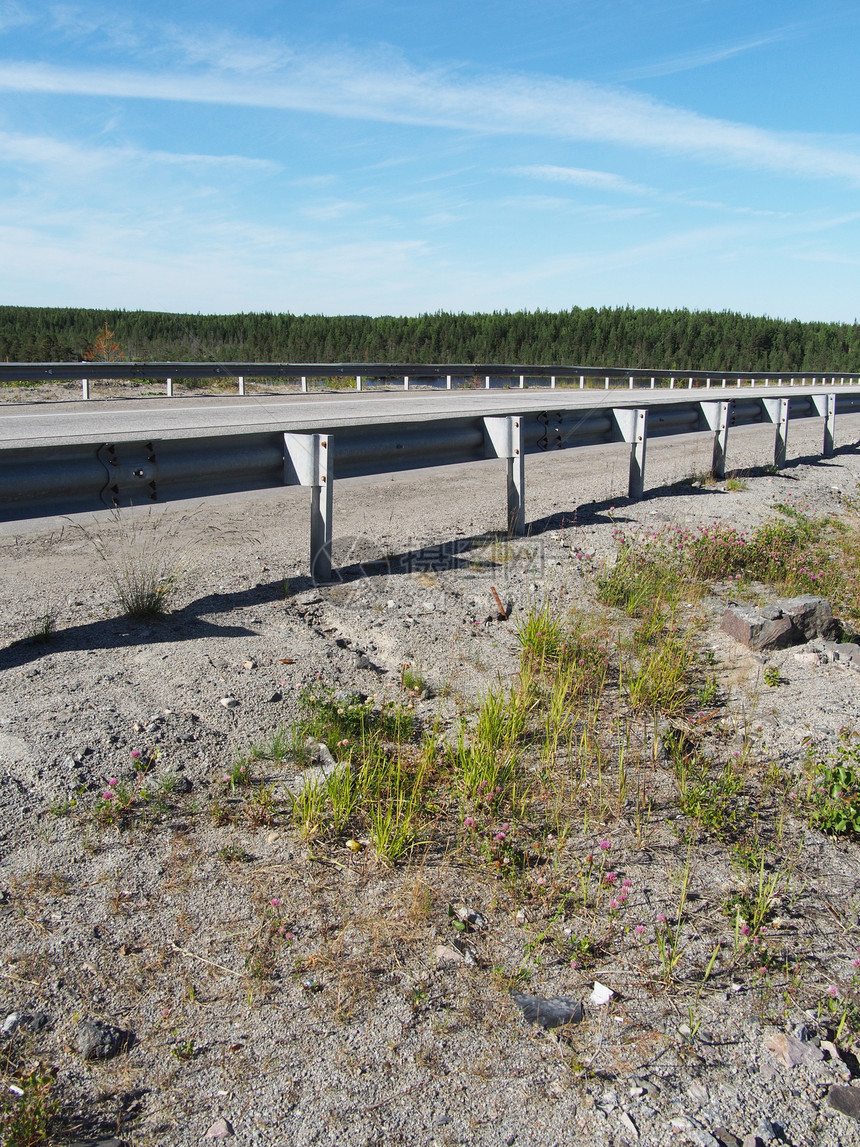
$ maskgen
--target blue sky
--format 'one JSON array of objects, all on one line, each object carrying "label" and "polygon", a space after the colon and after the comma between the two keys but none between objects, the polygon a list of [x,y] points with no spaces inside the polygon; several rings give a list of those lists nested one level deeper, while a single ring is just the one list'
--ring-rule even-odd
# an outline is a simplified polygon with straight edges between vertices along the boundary
[{"label": "blue sky", "polygon": [[39,0],[0,0],[0,302],[202,312],[267,311],[368,314],[618,305],[725,309],[790,318],[854,320],[860,313],[860,133],[856,74],[860,56],[860,2],[723,0],[433,0],[352,0],[208,2],[43,3]]}]

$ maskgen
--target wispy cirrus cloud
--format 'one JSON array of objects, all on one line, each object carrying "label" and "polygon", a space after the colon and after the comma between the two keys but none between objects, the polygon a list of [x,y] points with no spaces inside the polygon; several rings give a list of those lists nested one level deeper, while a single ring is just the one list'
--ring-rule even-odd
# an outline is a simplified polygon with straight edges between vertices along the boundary
[{"label": "wispy cirrus cloud", "polygon": [[0,132],[0,159],[19,164],[83,172],[130,164],[206,169],[244,168],[264,172],[281,171],[281,165],[272,160],[252,158],[236,155],[213,155],[141,149],[128,146],[111,146],[95,147],[47,136],[30,136]]},{"label": "wispy cirrus cloud", "polygon": [[419,125],[498,135],[502,134],[605,143],[806,178],[838,180],[860,186],[860,150],[824,138],[782,134],[736,122],[709,117],[623,89],[582,81],[534,76],[465,76],[454,69],[417,69],[403,63],[380,70],[375,59],[333,53],[293,56],[290,67],[259,76],[253,69],[237,67],[229,74],[208,70],[209,58],[201,51],[198,57],[208,65],[204,70],[164,71],[85,67],[57,67],[34,63],[6,61],[0,64],[0,90],[268,108],[407,125]]},{"label": "wispy cirrus cloud", "polygon": [[36,14],[29,10],[17,0],[0,0],[0,32],[13,28],[21,27],[34,22],[37,18]]},{"label": "wispy cirrus cloud", "polygon": [[669,58],[615,74],[613,78],[622,83],[643,79],[657,78],[716,64],[743,54],[786,40],[799,34],[799,25],[793,25],[736,43],[711,47]]},{"label": "wispy cirrus cloud", "polygon": [[508,169],[510,174],[546,181],[572,184],[600,190],[652,199],[664,203],[742,215],[769,217],[787,217],[790,213],[725,204],[717,201],[695,199],[679,192],[665,192],[653,187],[632,182],[614,173],[602,171],[553,165],[525,165]]},{"label": "wispy cirrus cloud", "polygon": [[633,183],[616,174],[603,171],[544,164],[519,166],[509,169],[511,174],[535,178],[552,182],[568,183],[598,189],[650,197],[658,195],[657,190],[644,185]]}]

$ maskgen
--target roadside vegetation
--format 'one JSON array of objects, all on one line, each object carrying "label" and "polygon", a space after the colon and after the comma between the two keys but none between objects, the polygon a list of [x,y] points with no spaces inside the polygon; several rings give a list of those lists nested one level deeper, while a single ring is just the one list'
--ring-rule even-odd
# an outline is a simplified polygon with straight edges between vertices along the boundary
[{"label": "roadside vegetation", "polygon": [[[577,975],[640,987],[683,1017],[688,1039],[694,1042],[709,993],[749,989],[760,1015],[777,1022],[799,1010],[815,1013],[839,1046],[856,1048],[860,1033],[859,961],[847,938],[811,955],[811,933],[798,923],[808,892],[800,855],[807,827],[841,837],[853,847],[860,832],[860,739],[847,728],[836,746],[809,744],[802,762],[787,762],[771,754],[756,719],[757,698],[738,694],[727,684],[707,637],[707,599],[716,590],[741,595],[812,593],[827,595],[844,618],[860,617],[860,532],[854,519],[817,519],[786,503],[771,521],[748,534],[726,526],[616,534],[617,557],[593,574],[590,599],[535,601],[514,618],[520,655],[507,680],[491,683],[477,708],[462,707],[455,728],[445,728],[420,701],[429,688],[418,672],[404,672],[393,691],[370,697],[317,686],[302,693],[300,720],[268,734],[227,764],[208,803],[180,797],[169,762],[145,744],[133,752],[131,780],[112,778],[97,799],[82,796],[51,811],[77,820],[94,849],[107,832],[140,841],[177,807],[189,823],[217,828],[225,880],[242,880],[254,866],[238,832],[278,830],[302,843],[307,864],[345,870],[369,865],[411,904],[412,920],[436,916],[463,958],[473,961],[487,911],[503,912],[520,928],[516,957],[499,952],[487,970],[499,987],[539,991],[543,969],[565,964]],[[250,996],[264,997],[281,977],[298,976],[309,989],[332,992],[334,1012],[345,1022],[361,1012],[373,990],[351,957],[338,961],[302,927],[296,882],[272,875],[254,883],[258,925],[243,949],[243,973]],[[48,1069],[7,1061],[4,1076],[12,1092],[0,1117],[9,1147],[44,1143],[55,1110]],[[428,874],[441,866],[456,869],[460,898],[439,903]],[[584,1035],[570,1034],[570,1068],[587,1074]],[[421,943],[423,934],[402,932],[399,944]],[[321,745],[335,768],[319,770]],[[284,779],[314,775],[304,786]]]}]

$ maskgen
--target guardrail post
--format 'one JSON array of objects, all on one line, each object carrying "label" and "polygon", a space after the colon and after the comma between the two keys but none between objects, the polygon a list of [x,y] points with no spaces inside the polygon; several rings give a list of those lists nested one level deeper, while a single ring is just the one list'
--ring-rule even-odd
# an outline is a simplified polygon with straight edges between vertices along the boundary
[{"label": "guardrail post", "polygon": [[834,454],[835,444],[836,396],[835,391],[812,395],[812,401],[818,415],[824,419],[824,432],[822,453],[824,457],[830,457]]},{"label": "guardrail post", "polygon": [[585,376],[580,374],[579,387],[581,390],[584,389],[585,385]]},{"label": "guardrail post", "polygon": [[607,375],[605,378],[605,389],[608,390],[610,389],[610,379]]},{"label": "guardrail post", "polygon": [[670,380],[670,389],[673,390],[675,389],[675,377],[671,375]]},{"label": "guardrail post", "polygon": [[307,393],[308,389],[307,382],[307,376],[301,376],[300,383],[302,393]]},{"label": "guardrail post", "polygon": [[173,381],[172,377],[166,377],[166,397],[173,397],[174,393],[173,385]]},{"label": "guardrail post", "polygon": [[773,464],[778,470],[784,468],[786,460],[788,425],[790,410],[790,399],[786,397],[772,399],[763,399],[764,408],[770,421],[775,424],[775,432]]},{"label": "guardrail post", "polygon": [[284,433],[284,482],[288,485],[298,484],[311,487],[312,496],[310,530],[310,573],[315,582],[331,580],[332,561],[333,462],[334,436],[325,434]]},{"label": "guardrail post", "polygon": [[551,389],[556,387],[556,377],[554,374],[553,376],[551,376],[550,385]]},{"label": "guardrail post", "polygon": [[89,379],[85,378],[81,380],[82,388],[82,396],[84,400],[89,400]]},{"label": "guardrail post", "polygon": [[635,502],[644,498],[644,482],[647,436],[647,408],[617,408],[612,411],[617,435],[631,446],[628,483],[628,497]]},{"label": "guardrail post", "polygon": [[362,376],[356,374],[356,391],[362,391]]},{"label": "guardrail post", "polygon": [[650,385],[650,389],[654,390],[655,388],[655,378],[653,375],[651,378]]},{"label": "guardrail post", "polygon": [[706,389],[710,389],[711,387],[711,379],[709,376],[706,380]]},{"label": "guardrail post", "polygon": [[525,386],[525,376],[520,373],[519,380],[519,388],[524,390]]},{"label": "guardrail post", "polygon": [[245,381],[243,376],[238,376],[238,392],[240,396],[245,396]]},{"label": "guardrail post", "polygon": [[629,376],[629,389],[632,390],[634,389],[634,378],[633,376]]},{"label": "guardrail post", "polygon": [[446,376],[446,389],[451,391],[452,387],[452,377],[450,374]]},{"label": "guardrail post", "polygon": [[734,414],[734,399],[715,402],[702,402],[699,407],[708,426],[714,433],[714,437],[711,472],[715,478],[724,479],[726,472],[726,465],[728,430]]},{"label": "guardrail post", "polygon": [[692,389],[694,380],[692,376],[689,376],[688,383],[688,389]]},{"label": "guardrail post", "polygon": [[409,376],[407,375],[408,376],[404,376],[404,390],[407,391],[409,390]]},{"label": "guardrail post", "polygon": [[507,459],[507,528],[510,536],[522,536],[525,531],[524,483],[524,454],[522,444],[522,419],[518,416],[493,416],[483,418],[489,456]]}]

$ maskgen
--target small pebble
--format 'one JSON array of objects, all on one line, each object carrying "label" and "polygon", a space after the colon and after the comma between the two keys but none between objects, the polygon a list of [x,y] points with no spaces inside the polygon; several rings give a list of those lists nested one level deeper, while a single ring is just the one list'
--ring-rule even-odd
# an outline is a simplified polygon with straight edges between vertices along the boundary
[{"label": "small pebble", "polygon": [[229,696],[220,698],[220,704],[227,709],[234,709],[239,705],[239,701],[235,697]]},{"label": "small pebble", "polygon": [[204,1137],[206,1139],[224,1139],[235,1134],[232,1126],[226,1119],[222,1118],[218,1120],[209,1128]]}]

